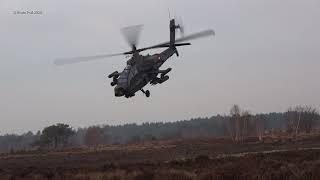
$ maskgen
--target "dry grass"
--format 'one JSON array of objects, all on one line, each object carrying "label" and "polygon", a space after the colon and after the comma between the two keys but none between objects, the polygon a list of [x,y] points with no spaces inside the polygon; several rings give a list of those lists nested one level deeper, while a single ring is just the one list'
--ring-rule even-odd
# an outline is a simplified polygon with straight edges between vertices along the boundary
[{"label": "dry grass", "polygon": [[[277,179],[288,179],[292,180],[305,179],[320,179],[320,150],[315,149],[311,150],[296,150],[266,154],[259,153],[251,154],[243,154],[240,156],[230,156],[226,154],[233,153],[279,149],[291,149],[315,147],[320,147],[320,140],[319,135],[313,134],[312,136],[308,135],[302,135],[293,140],[288,135],[282,135],[270,137],[268,142],[261,143],[261,142],[256,143],[250,139],[247,144],[233,144],[230,140],[225,138],[211,139],[197,139],[166,141],[160,141],[141,144],[100,146],[93,150],[85,147],[77,148],[71,148],[39,154],[34,153],[9,155],[2,155],[0,158],[0,180],[40,179],[61,180],[143,180],[147,179],[158,180],[162,179],[175,180],[191,180],[240,179],[249,180],[258,179],[262,180]],[[227,153],[222,157],[220,153]]]}]

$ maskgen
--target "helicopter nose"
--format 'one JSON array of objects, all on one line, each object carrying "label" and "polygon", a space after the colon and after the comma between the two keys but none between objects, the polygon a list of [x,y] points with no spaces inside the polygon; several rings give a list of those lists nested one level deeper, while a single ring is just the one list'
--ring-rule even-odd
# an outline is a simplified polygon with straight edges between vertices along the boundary
[{"label": "helicopter nose", "polygon": [[116,86],[114,90],[116,98],[117,97],[125,96],[124,95],[125,93],[123,88],[118,86]]}]

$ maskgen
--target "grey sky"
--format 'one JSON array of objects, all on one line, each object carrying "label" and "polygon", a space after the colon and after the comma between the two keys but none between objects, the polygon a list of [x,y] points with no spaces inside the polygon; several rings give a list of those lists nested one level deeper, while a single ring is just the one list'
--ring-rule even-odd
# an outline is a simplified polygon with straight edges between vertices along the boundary
[{"label": "grey sky", "polygon": [[[1,0],[0,7],[0,134],[40,129],[45,126],[59,122],[67,123],[75,127],[99,124],[118,124],[122,123],[183,120],[195,117],[227,113],[232,104],[238,104],[254,113],[259,112],[284,111],[291,105],[307,104],[319,107],[320,97],[319,71],[320,63],[320,35],[320,2],[316,0],[202,0],[195,1],[177,0],[110,0],[106,1],[96,0],[71,0],[67,1],[31,0]],[[180,48],[180,58],[173,57],[163,67],[173,67],[169,81],[159,86],[147,87],[151,92],[151,98],[146,98],[140,94],[131,99],[115,98],[106,75],[116,70],[121,71],[125,64],[125,57],[117,57],[100,61],[59,67],[54,66],[52,62],[55,58],[91,55],[103,53],[116,53],[129,49],[119,31],[121,27],[137,24],[144,24],[139,46],[146,46],[168,40],[168,8],[175,14],[182,17],[186,26],[186,34],[209,28],[215,29],[216,37],[192,42],[193,46]],[[14,10],[42,10],[44,15],[13,15]]]}]

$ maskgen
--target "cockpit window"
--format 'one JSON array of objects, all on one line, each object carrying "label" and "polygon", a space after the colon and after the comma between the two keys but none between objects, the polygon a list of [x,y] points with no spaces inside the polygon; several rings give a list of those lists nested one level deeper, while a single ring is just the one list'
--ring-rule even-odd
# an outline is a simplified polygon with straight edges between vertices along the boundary
[{"label": "cockpit window", "polygon": [[121,78],[121,75],[118,79],[118,85],[122,86],[126,86],[127,84],[127,79],[125,78]]},{"label": "cockpit window", "polygon": [[128,84],[128,80],[129,74],[131,67],[131,65],[127,65],[126,67],[120,75],[118,79],[118,85],[123,86],[127,86]]}]

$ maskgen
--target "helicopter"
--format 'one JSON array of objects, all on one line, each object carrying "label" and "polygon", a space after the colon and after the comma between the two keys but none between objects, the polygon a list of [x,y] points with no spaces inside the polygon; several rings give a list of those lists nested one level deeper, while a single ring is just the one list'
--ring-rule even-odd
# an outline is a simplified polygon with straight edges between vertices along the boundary
[{"label": "helicopter", "polygon": [[[150,91],[142,89],[149,83],[152,85],[161,84],[169,80],[168,74],[173,68],[169,68],[162,70],[160,68],[169,58],[175,54],[178,58],[179,54],[177,47],[191,45],[191,43],[185,41],[202,38],[215,35],[214,31],[210,29],[202,31],[185,36],[184,33],[184,27],[181,23],[176,25],[176,21],[174,18],[170,20],[169,30],[170,28],[170,41],[162,43],[153,46],[137,49],[137,42],[142,27],[142,25],[133,26],[127,27],[122,29],[122,32],[131,48],[131,50],[127,52],[114,54],[107,54],[92,56],[81,57],[62,59],[57,59],[53,62],[57,65],[74,64],[72,63],[84,62],[98,59],[123,55],[128,55],[132,57],[126,62],[126,66],[122,72],[116,71],[108,75],[108,78],[112,79],[111,86],[114,86],[114,95],[117,97],[123,97],[130,98],[134,96],[136,92],[141,91],[146,97],[150,97]],[[159,53],[152,55],[141,55],[140,52],[152,49],[156,49],[159,48],[167,48]],[[180,30],[181,37],[176,39],[176,31]]]}]

